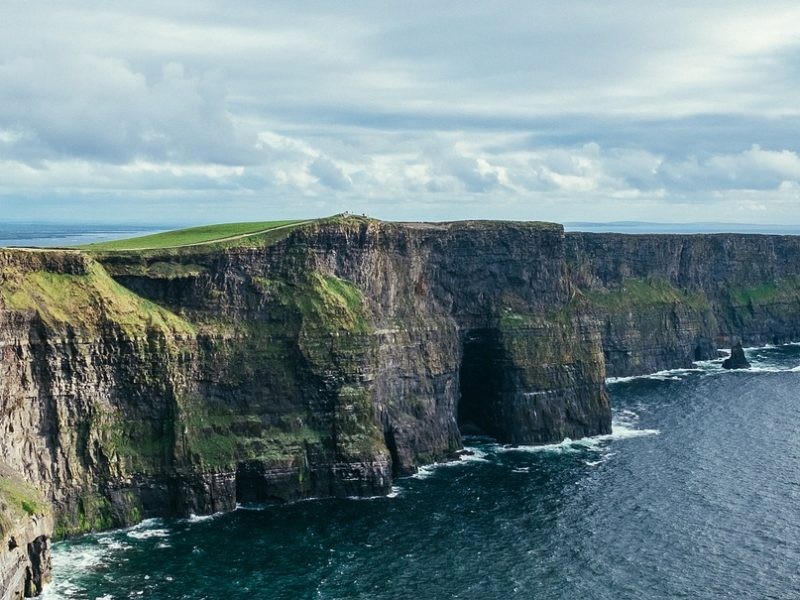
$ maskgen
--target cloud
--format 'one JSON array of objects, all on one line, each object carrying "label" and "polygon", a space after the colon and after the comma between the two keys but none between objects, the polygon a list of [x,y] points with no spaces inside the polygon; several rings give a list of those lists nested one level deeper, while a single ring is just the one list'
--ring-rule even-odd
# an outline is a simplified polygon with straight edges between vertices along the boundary
[{"label": "cloud", "polygon": [[639,3],[534,3],[512,0],[499,7],[476,2],[463,2],[458,9],[415,0],[401,5],[305,3],[289,5],[240,0],[223,7],[205,2],[12,2],[0,24],[0,206],[20,218],[71,203],[74,219],[101,209],[116,218],[133,218],[150,207],[170,207],[156,213],[177,216],[186,205],[209,218],[240,218],[263,211],[310,214],[348,208],[389,218],[466,218],[476,216],[597,220],[627,218],[674,219],[679,205],[682,219],[702,219],[730,208],[743,218],[800,220],[797,189],[800,178],[800,113],[797,109],[800,11],[793,2],[774,2],[754,8],[746,2],[674,3],[642,11]]},{"label": "cloud", "polygon": [[324,186],[337,190],[344,190],[350,188],[351,182],[339,166],[329,159],[321,156],[314,159],[309,166],[309,172]]}]

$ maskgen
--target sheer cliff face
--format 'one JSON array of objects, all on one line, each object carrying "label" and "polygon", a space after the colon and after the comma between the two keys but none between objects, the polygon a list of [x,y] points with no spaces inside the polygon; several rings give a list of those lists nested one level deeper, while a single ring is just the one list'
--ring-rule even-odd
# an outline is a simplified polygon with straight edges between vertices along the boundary
[{"label": "sheer cliff face", "polygon": [[358,219],[341,219],[302,227],[272,239],[253,238],[231,246],[91,257],[77,252],[0,251],[0,431],[6,440],[0,447],[0,460],[15,474],[42,491],[53,509],[59,535],[131,523],[150,515],[201,513],[232,508],[236,502],[284,501],[311,496],[375,495],[389,491],[393,475],[412,472],[417,465],[444,458],[461,447],[461,430],[486,432],[511,443],[542,443],[611,431],[598,324],[568,276],[563,233],[560,226],[539,224],[458,223],[446,225],[401,225]]},{"label": "sheer cliff face", "polygon": [[0,582],[34,594],[49,574],[48,537],[80,532],[133,523],[147,516],[213,512],[249,502],[285,501],[307,497],[386,494],[394,476],[410,473],[420,464],[446,458],[461,447],[463,433],[486,433],[508,443],[542,443],[611,432],[604,375],[629,375],[689,365],[737,337],[750,344],[800,340],[800,238],[770,236],[626,236],[610,234],[567,234],[557,225],[530,223],[387,224],[366,219],[338,218],[219,245],[89,256],[75,251],[0,251]]},{"label": "sheer cliff face", "polygon": [[568,260],[575,285],[586,294],[600,320],[606,366],[609,375],[632,375],[691,365],[692,360],[716,357],[716,346],[728,347],[739,339],[750,345],[787,342],[800,339],[800,237],[726,234],[700,235],[639,235],[568,233],[565,238]]}]

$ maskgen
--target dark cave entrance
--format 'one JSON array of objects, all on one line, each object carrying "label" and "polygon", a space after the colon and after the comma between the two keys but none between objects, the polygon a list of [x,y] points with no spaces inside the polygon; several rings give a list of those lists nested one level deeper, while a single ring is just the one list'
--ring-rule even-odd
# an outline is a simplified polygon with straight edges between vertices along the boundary
[{"label": "dark cave entrance", "polygon": [[462,435],[487,435],[502,441],[505,428],[503,417],[503,400],[507,376],[507,361],[496,330],[481,329],[469,331],[464,335],[462,360],[459,375],[460,393],[457,412],[457,422]]}]

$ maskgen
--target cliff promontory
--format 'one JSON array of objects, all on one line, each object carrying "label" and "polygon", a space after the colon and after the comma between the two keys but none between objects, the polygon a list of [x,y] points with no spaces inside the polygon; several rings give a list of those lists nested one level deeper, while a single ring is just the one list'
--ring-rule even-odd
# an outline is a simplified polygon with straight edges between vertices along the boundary
[{"label": "cliff promontory", "polygon": [[605,374],[622,375],[681,366],[712,355],[732,337],[753,343],[800,339],[800,245],[796,238],[760,236],[618,236],[611,234],[567,234],[556,224],[499,222],[389,223],[364,218],[335,217],[213,243],[132,251],[0,250],[0,534],[0,576],[14,582],[4,599],[35,593],[48,576],[50,538],[134,523],[148,516],[175,516],[232,509],[238,503],[289,501],[309,497],[387,494],[395,477],[413,472],[419,465],[445,459],[462,447],[462,434],[483,432],[509,444],[538,444],[611,432],[611,416]]}]

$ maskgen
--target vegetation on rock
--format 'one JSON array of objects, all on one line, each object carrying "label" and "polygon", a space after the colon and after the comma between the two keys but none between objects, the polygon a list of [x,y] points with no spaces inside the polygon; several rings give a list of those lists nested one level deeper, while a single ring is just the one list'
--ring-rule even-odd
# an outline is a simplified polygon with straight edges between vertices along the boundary
[{"label": "vegetation on rock", "polygon": [[246,236],[253,236],[272,230],[280,228],[287,228],[302,222],[297,220],[285,220],[281,221],[251,222],[220,224],[182,229],[121,240],[94,243],[79,247],[88,251],[116,251],[166,249],[197,245],[217,243],[228,241]]}]

